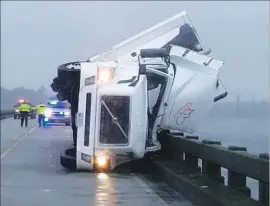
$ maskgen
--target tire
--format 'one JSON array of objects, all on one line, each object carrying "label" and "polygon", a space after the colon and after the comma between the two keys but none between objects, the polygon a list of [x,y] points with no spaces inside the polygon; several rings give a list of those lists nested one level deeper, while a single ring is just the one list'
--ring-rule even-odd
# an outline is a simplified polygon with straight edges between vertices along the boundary
[{"label": "tire", "polygon": [[60,157],[60,162],[61,166],[67,169],[74,170],[78,169],[77,168],[76,161],[76,148],[74,147],[72,148],[66,149],[62,151],[61,150]]},{"label": "tire", "polygon": [[56,95],[58,100],[62,101],[67,100],[70,102],[70,93],[72,89],[76,84],[80,85],[80,74],[81,72],[79,66],[80,66],[80,62],[68,62],[70,63],[63,64],[57,67],[57,77],[53,79],[51,86],[52,90],[57,93]]},{"label": "tire", "polygon": [[17,119],[17,117],[18,116],[14,115],[14,119]]}]

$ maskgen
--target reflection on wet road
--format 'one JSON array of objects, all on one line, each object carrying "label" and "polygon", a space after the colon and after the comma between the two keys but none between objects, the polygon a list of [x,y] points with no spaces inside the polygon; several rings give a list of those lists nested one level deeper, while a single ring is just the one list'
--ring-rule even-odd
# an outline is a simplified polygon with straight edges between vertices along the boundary
[{"label": "reflection on wet road", "polygon": [[[135,174],[122,174],[118,173],[104,174],[77,172],[70,172],[61,167],[59,161],[60,150],[66,145],[70,145],[72,141],[70,127],[56,126],[57,127],[40,128],[36,128],[14,147],[10,151],[10,152],[1,159],[1,206],[98,206],[114,206],[118,205],[129,206],[152,206],[171,205],[188,206],[192,205],[177,193],[172,190],[164,183],[151,180],[145,175]],[[3,131],[2,138],[7,134]],[[15,120],[8,120],[12,124]],[[7,148],[11,146],[5,144]],[[18,136],[20,132],[18,129]]]}]

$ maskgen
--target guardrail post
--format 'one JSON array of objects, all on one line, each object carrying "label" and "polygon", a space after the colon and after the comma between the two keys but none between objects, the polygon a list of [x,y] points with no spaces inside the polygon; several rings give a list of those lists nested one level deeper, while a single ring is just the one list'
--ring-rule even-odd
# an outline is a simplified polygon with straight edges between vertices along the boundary
[{"label": "guardrail post", "polygon": [[[197,172],[201,172],[201,168],[198,165],[198,157],[196,157],[190,154],[186,153],[185,154],[185,160],[184,160],[185,162],[188,166],[189,167]],[[184,138],[188,141],[189,140],[199,140],[199,137],[197,136],[187,136]]]},{"label": "guardrail post", "polygon": [[[251,196],[251,190],[246,185],[246,176],[237,172],[233,171],[228,169],[228,186],[240,192],[241,192],[249,197]],[[247,151],[247,149],[246,147],[230,146],[229,145],[228,150],[233,151]],[[241,164],[241,162],[238,163]]]},{"label": "guardrail post", "polygon": [[[224,178],[221,174],[221,166],[206,160],[202,159],[202,173],[205,174],[211,178],[216,180],[224,184]],[[203,144],[212,145],[221,145],[221,141],[207,140],[203,140],[202,142]]]},{"label": "guardrail post", "polygon": [[168,160],[173,159],[175,157],[179,158],[179,159],[183,160],[183,152],[179,151],[176,147],[175,149],[174,146],[171,142],[172,137],[173,138],[170,133],[171,132],[164,130],[166,131],[162,131],[158,136],[159,140],[161,144],[161,149],[160,153],[162,157]]},{"label": "guardrail post", "polygon": [[[178,160],[183,161],[184,159],[184,152],[180,150],[178,150],[180,149],[175,146],[177,145],[171,144],[170,146],[170,150],[173,150],[174,152],[174,159],[178,159],[176,160],[180,161]],[[173,133],[173,136],[178,136],[179,138],[179,135],[182,139],[184,137],[184,133],[180,132],[177,132]],[[177,140],[177,138],[174,138],[174,140]]]},{"label": "guardrail post", "polygon": [[[265,205],[269,205],[269,184],[265,183],[266,182],[259,181],[259,201]],[[269,154],[265,153],[261,153],[260,155],[259,153],[259,157],[262,159],[269,160]]]}]

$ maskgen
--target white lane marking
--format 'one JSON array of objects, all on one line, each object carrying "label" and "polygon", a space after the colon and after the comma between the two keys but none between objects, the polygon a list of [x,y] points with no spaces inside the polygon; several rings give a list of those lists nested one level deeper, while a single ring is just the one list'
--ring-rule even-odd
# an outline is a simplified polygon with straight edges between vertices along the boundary
[{"label": "white lane marking", "polygon": [[159,203],[160,201],[161,205],[168,205],[165,201],[152,190],[143,180],[136,175],[134,174],[131,175],[134,177],[135,181],[139,183],[144,189],[145,187],[145,192],[146,192],[151,195],[154,199],[158,200]]},{"label": "white lane marking", "polygon": [[42,192],[51,192],[53,190],[48,189],[45,189],[41,190],[38,191]]},{"label": "white lane marking", "polygon": [[37,124],[35,124],[28,132],[27,130],[25,134],[23,134],[19,139],[18,137],[14,139],[16,139],[16,140],[9,148],[2,153],[1,154],[1,159],[0,157],[1,161],[10,151],[16,147],[16,145],[18,145],[21,141],[35,130],[37,126]]},{"label": "white lane marking", "polygon": [[[14,142],[21,136],[16,136],[13,138],[13,142]],[[22,134],[25,135],[25,134],[26,133]]]}]

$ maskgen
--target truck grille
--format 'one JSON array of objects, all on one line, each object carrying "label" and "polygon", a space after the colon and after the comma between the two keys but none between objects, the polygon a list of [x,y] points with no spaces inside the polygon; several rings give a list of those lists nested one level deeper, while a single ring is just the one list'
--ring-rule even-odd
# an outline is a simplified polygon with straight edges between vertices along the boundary
[{"label": "truck grille", "polygon": [[128,144],[129,126],[130,122],[129,118],[130,106],[130,97],[128,96],[102,96],[101,101],[101,108],[100,129],[99,142],[103,144]]}]

